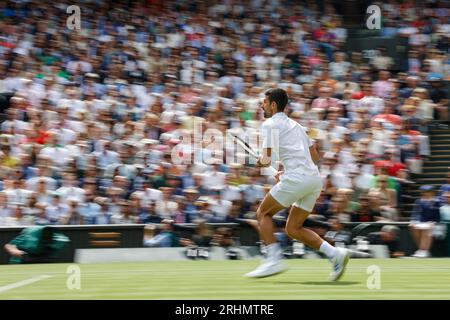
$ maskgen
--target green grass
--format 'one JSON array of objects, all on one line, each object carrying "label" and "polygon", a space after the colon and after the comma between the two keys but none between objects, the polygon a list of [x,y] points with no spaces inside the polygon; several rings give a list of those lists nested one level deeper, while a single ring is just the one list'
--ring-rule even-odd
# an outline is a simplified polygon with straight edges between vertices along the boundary
[{"label": "green grass", "polygon": [[[290,270],[282,274],[262,279],[247,279],[242,276],[257,266],[258,262],[254,260],[240,261],[201,261],[89,264],[79,265],[81,269],[81,290],[68,290],[66,284],[68,278],[67,269],[70,264],[28,265],[14,265],[0,266],[0,299],[171,299],[254,299],[258,300],[295,299],[450,299],[450,259],[350,259],[347,272],[339,282],[335,283],[327,281],[331,266],[326,259],[310,259],[306,260],[287,260]],[[381,270],[381,290],[368,290],[367,285],[367,268],[371,265],[378,265]],[[29,284],[8,290],[1,289],[5,286],[46,274],[51,277]]]}]

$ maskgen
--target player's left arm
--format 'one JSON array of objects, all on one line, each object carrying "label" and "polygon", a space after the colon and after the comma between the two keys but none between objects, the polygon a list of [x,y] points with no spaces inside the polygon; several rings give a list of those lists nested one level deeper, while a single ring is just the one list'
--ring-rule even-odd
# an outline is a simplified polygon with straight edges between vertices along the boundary
[{"label": "player's left arm", "polygon": [[318,152],[314,144],[310,146],[309,149],[311,156],[311,157],[313,161],[316,165],[319,163],[320,159],[319,153]]},{"label": "player's left arm", "polygon": [[262,139],[261,153],[256,165],[259,167],[269,167],[271,164],[272,150],[275,146],[275,138],[273,135],[274,131],[273,130],[273,124],[269,123],[266,120],[262,125],[261,129]]}]

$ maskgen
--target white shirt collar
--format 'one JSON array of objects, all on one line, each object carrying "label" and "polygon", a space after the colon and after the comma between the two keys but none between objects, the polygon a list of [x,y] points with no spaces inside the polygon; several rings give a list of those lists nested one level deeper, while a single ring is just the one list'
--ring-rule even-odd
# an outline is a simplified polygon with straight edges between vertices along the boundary
[{"label": "white shirt collar", "polygon": [[283,112],[279,112],[275,113],[272,117],[273,118],[277,118],[284,117],[288,116]]}]

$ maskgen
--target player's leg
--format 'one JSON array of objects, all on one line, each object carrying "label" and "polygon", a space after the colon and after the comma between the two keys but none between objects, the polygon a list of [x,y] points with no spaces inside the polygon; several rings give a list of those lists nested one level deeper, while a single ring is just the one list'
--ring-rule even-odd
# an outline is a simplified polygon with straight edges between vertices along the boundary
[{"label": "player's leg", "polygon": [[[306,245],[316,250],[320,250],[321,246],[325,241],[313,231],[303,226],[305,221],[314,207],[317,199],[320,195],[322,191],[322,182],[320,177],[308,177],[303,179],[302,183],[305,189],[308,189],[308,193],[302,196],[292,205],[286,225],[286,231],[289,236],[304,243]],[[334,248],[329,250],[328,254],[324,252],[328,256],[334,254]]]},{"label": "player's leg", "polygon": [[259,278],[277,274],[286,270],[286,266],[281,262],[282,258],[282,255],[280,246],[276,240],[274,233],[274,228],[272,216],[281,210],[286,208],[278,202],[269,192],[263,200],[257,211],[257,217],[260,237],[265,242],[267,251],[267,257],[259,267],[246,275],[248,277]]},{"label": "player's leg", "polygon": [[[343,248],[335,248],[313,231],[304,227],[303,224],[306,219],[314,207],[315,203],[321,192],[321,182],[317,187],[317,188],[293,204],[291,208],[286,227],[286,232],[295,239],[302,242],[306,245],[323,253],[328,257],[333,265],[333,271],[331,274],[331,280],[336,281],[343,275],[350,256],[349,251]],[[311,185],[313,185],[315,181],[311,181]]]},{"label": "player's leg", "polygon": [[274,233],[273,216],[274,215],[285,208],[285,207],[278,202],[269,192],[267,194],[258,208],[257,213],[257,218],[259,226],[259,230],[260,236],[267,246],[277,243]]},{"label": "player's leg", "polygon": [[313,231],[304,227],[303,225],[305,221],[309,214],[309,212],[296,206],[292,206],[289,215],[286,225],[286,232],[290,237],[295,239],[316,250],[319,250],[324,240]]}]

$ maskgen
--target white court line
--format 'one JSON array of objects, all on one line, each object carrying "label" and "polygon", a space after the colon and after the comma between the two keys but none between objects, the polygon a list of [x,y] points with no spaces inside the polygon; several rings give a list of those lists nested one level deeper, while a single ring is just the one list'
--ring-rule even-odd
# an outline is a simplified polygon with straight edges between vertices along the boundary
[{"label": "white court line", "polygon": [[53,276],[47,275],[42,275],[27,279],[14,283],[4,286],[0,287],[0,293],[6,292],[6,291],[10,290],[24,286],[28,285],[32,283],[46,279],[51,277]]}]

